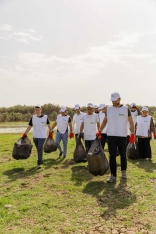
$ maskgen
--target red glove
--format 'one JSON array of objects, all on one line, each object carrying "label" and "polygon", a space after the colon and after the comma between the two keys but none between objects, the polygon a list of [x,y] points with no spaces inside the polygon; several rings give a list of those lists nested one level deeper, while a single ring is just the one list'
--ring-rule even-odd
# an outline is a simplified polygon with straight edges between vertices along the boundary
[{"label": "red glove", "polygon": [[[100,140],[101,137],[101,131],[99,131],[96,133],[96,137],[98,137]],[[100,137],[100,138],[99,138],[99,137]]]},{"label": "red glove", "polygon": [[52,139],[53,137],[53,133],[51,132],[49,132],[49,138]]},{"label": "red glove", "polygon": [[74,134],[72,133],[70,133],[69,136],[70,139],[74,137]]},{"label": "red glove", "polygon": [[133,134],[131,134],[129,138],[129,141],[132,145],[135,141],[135,135]]},{"label": "red glove", "polygon": [[22,139],[26,138],[28,136],[24,133],[22,136]]},{"label": "red glove", "polygon": [[154,132],[154,139],[156,139],[156,132]]}]

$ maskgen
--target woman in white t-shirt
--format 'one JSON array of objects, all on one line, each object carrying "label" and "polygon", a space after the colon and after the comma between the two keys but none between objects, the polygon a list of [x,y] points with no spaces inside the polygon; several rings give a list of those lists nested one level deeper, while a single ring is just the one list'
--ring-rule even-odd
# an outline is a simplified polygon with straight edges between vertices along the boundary
[{"label": "woman in white t-shirt", "polygon": [[147,107],[144,107],[143,106],[141,115],[137,116],[136,125],[136,135],[138,138],[138,144],[139,154],[139,158],[143,159],[147,159],[151,161],[152,160],[152,156],[150,143],[151,135],[152,131],[154,134],[155,132],[154,122],[152,118],[149,114],[148,109]]},{"label": "woman in white t-shirt", "polygon": [[98,114],[92,112],[94,111],[93,106],[93,104],[92,103],[88,103],[87,108],[87,113],[83,115],[82,122],[80,129],[80,137],[83,132],[84,129],[84,137],[86,152],[88,153],[89,150],[96,137],[96,134],[97,128],[99,132],[99,130],[100,126]]}]

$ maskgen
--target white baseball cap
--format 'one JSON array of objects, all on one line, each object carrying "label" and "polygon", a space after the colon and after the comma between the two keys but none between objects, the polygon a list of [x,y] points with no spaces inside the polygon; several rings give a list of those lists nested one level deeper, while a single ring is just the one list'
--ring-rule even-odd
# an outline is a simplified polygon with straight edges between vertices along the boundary
[{"label": "white baseball cap", "polygon": [[99,109],[101,110],[105,108],[107,106],[104,104],[100,104]]},{"label": "white baseball cap", "polygon": [[79,104],[76,104],[74,108],[76,110],[78,110],[80,108]]},{"label": "white baseball cap", "polygon": [[60,112],[65,112],[67,110],[65,106],[62,106],[60,110]]},{"label": "white baseball cap", "polygon": [[87,106],[88,107],[89,107],[93,108],[93,104],[92,103],[88,103]]},{"label": "white baseball cap", "polygon": [[34,106],[36,107],[34,108],[38,108],[43,109],[40,107],[42,106],[38,104]]},{"label": "white baseball cap", "polygon": [[136,103],[131,103],[131,107],[136,107]]},{"label": "white baseball cap", "polygon": [[94,108],[98,108],[98,106],[96,105],[94,105]]},{"label": "white baseball cap", "polygon": [[116,101],[119,97],[120,99],[120,94],[117,92],[115,92],[111,94],[111,99],[110,100],[112,101]]},{"label": "white baseball cap", "polygon": [[148,108],[147,107],[143,107],[142,110],[143,111],[148,111]]}]

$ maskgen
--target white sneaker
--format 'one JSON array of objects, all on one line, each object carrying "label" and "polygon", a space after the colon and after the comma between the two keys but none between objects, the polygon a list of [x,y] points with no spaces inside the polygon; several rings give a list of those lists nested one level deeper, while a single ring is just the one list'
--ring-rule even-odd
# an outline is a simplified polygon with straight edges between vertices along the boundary
[{"label": "white sneaker", "polygon": [[37,169],[39,169],[43,168],[43,164],[39,164],[41,165],[37,165]]},{"label": "white sneaker", "polygon": [[113,173],[107,181],[107,183],[112,183],[116,181],[116,177],[114,175],[113,177]]},{"label": "white sneaker", "polygon": [[123,179],[127,179],[127,177],[126,170],[123,170],[122,173],[122,177]]}]

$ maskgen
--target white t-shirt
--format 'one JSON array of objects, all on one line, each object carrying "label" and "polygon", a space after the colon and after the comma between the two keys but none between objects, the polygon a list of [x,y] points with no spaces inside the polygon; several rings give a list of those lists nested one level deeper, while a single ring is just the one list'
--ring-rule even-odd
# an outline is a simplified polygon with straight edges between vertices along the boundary
[{"label": "white t-shirt", "polygon": [[34,114],[32,118],[33,130],[33,138],[46,138],[47,136],[47,130],[46,126],[47,122],[47,115],[42,116],[44,117],[39,118],[35,115]]},{"label": "white t-shirt", "polygon": [[99,118],[97,114],[93,113],[92,115],[84,114],[82,118],[82,122],[84,122],[84,140],[95,140],[96,136],[96,123],[99,122]]},{"label": "white t-shirt", "polygon": [[126,106],[122,106],[118,108],[116,108],[113,106],[109,106],[107,109],[107,134],[108,136],[112,136],[127,137],[128,119],[128,107]]},{"label": "white t-shirt", "polygon": [[151,116],[141,117],[143,116],[138,116],[137,119],[137,125],[136,136],[148,137],[148,132],[150,129]]},{"label": "white t-shirt", "polygon": [[[101,125],[105,117],[105,112],[104,114],[101,110],[98,115],[99,116],[100,124]],[[104,129],[103,129],[101,133],[104,134],[108,133],[107,132],[107,123]]]},{"label": "white t-shirt", "polygon": [[138,113],[137,109],[136,111],[132,112],[134,111],[131,111],[132,118],[134,122],[134,126],[136,124]]},{"label": "white t-shirt", "polygon": [[79,134],[80,132],[80,127],[82,123],[82,118],[84,114],[83,112],[80,112],[80,114],[76,114],[78,113],[74,114],[73,119],[73,130],[75,134]]},{"label": "white t-shirt", "polygon": [[57,124],[57,128],[59,132],[63,134],[67,131],[68,131],[68,124],[70,116],[69,115],[63,116],[61,114],[59,115],[58,115],[56,120]]}]

